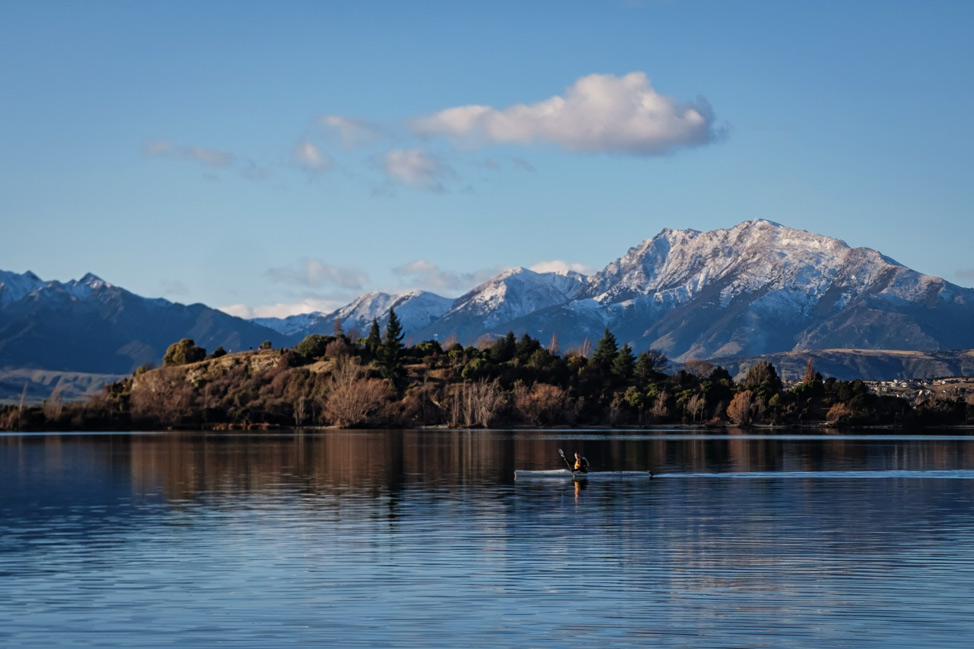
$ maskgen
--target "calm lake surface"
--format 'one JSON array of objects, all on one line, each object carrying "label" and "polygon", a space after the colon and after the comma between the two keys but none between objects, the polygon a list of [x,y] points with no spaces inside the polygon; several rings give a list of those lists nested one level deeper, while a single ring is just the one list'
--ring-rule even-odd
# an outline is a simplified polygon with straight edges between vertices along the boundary
[{"label": "calm lake surface", "polygon": [[[0,435],[0,647],[570,647],[969,647],[974,633],[974,438],[943,436],[755,436],[676,432],[494,431],[407,431],[212,433]],[[559,469],[558,449],[583,451],[595,470],[654,470],[656,478],[514,481],[514,469]]]}]

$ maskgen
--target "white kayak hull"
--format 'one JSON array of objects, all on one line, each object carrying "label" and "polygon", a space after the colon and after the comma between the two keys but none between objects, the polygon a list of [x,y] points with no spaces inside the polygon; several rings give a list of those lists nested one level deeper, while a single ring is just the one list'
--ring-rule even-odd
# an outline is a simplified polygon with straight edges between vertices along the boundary
[{"label": "white kayak hull", "polygon": [[652,472],[632,471],[590,471],[586,473],[574,472],[564,469],[556,469],[552,470],[515,470],[515,480],[560,479],[586,480],[591,479],[624,479],[641,478],[648,479],[653,477]]}]

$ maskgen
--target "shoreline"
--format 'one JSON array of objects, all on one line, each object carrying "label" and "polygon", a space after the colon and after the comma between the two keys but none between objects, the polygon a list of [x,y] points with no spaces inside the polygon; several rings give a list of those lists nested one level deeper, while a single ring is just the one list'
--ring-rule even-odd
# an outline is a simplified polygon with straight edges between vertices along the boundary
[{"label": "shoreline", "polygon": [[974,435],[974,424],[960,424],[925,427],[912,427],[876,424],[877,425],[837,426],[821,422],[816,424],[790,425],[757,424],[747,427],[739,427],[732,424],[712,424],[708,425],[690,424],[616,425],[538,426],[520,425],[481,427],[452,427],[445,425],[342,427],[333,425],[299,426],[288,426],[266,423],[255,423],[219,424],[212,426],[190,427],[125,428],[119,427],[84,428],[35,428],[15,430],[0,430],[0,436],[13,437],[19,434],[44,434],[156,433],[177,432],[221,433],[286,431],[303,432],[325,432],[343,430],[369,431],[374,430],[403,430],[451,432],[546,431],[603,433],[630,432],[668,432],[721,434],[729,436],[735,436],[755,433],[768,436],[791,435],[804,432],[823,435],[865,434],[876,433],[915,435],[935,434],[952,431]]}]

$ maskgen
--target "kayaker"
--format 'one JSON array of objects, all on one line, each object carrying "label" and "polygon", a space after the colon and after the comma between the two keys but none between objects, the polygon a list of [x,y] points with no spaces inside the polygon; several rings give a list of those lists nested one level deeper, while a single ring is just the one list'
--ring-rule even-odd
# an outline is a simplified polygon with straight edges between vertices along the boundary
[{"label": "kayaker", "polygon": [[588,460],[577,451],[574,453],[575,458],[575,462],[572,469],[574,472],[587,473],[589,466]]}]

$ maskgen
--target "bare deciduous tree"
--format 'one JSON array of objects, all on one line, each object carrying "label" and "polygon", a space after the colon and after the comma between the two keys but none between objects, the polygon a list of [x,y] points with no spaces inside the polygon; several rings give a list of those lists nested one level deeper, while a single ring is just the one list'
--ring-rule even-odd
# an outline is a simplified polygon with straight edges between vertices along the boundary
[{"label": "bare deciduous tree", "polygon": [[702,394],[696,393],[687,400],[686,409],[691,418],[691,422],[696,423],[699,415],[702,414],[706,401]]},{"label": "bare deciduous tree", "polygon": [[684,364],[683,368],[685,371],[699,379],[704,379],[710,376],[714,369],[713,363],[704,360],[696,359],[689,359]]},{"label": "bare deciduous tree", "polygon": [[335,359],[348,355],[351,351],[351,347],[346,342],[344,338],[337,338],[327,344],[325,350],[325,357]]},{"label": "bare deciduous tree", "polygon": [[541,425],[561,422],[565,422],[568,408],[567,393],[561,387],[543,383],[537,383],[530,387],[519,385],[514,391],[514,408],[521,418],[533,425]]},{"label": "bare deciduous tree", "polygon": [[169,366],[156,371],[141,374],[133,385],[131,397],[131,411],[134,419],[143,419],[167,426],[173,426],[179,424],[194,402],[194,390],[191,385],[186,383],[186,375],[176,367]]},{"label": "bare deciduous tree", "polygon": [[593,349],[593,345],[590,339],[586,337],[581,344],[579,348],[579,351],[581,355],[587,358],[591,356]]},{"label": "bare deciduous tree", "polygon": [[483,350],[487,349],[491,347],[495,341],[496,337],[490,334],[482,334],[475,343],[475,347],[479,350]]},{"label": "bare deciduous tree", "polygon": [[449,401],[449,418],[451,427],[472,427],[477,426],[488,427],[503,403],[504,395],[497,381],[489,382],[481,380],[474,382],[465,382],[452,388]]},{"label": "bare deciduous tree", "polygon": [[560,347],[558,342],[558,338],[556,333],[552,333],[552,335],[547,349],[551,354],[556,355],[560,355]]},{"label": "bare deciduous tree", "polygon": [[845,402],[837,402],[831,406],[826,416],[826,420],[829,425],[835,425],[851,417],[853,413],[850,407]]},{"label": "bare deciduous tree", "polygon": [[61,377],[45,403],[43,410],[46,417],[50,420],[58,420],[63,412],[63,407],[62,394],[64,390],[63,377]]},{"label": "bare deciduous tree", "polygon": [[343,427],[357,426],[368,421],[370,417],[390,401],[393,395],[391,388],[385,380],[366,377],[366,372],[355,358],[340,356],[336,361],[331,375],[325,382],[326,399],[323,407],[326,418],[336,425]]},{"label": "bare deciduous tree", "polygon": [[667,416],[668,412],[667,402],[670,395],[665,391],[661,391],[656,398],[651,409],[651,413],[655,419],[661,419]]}]

